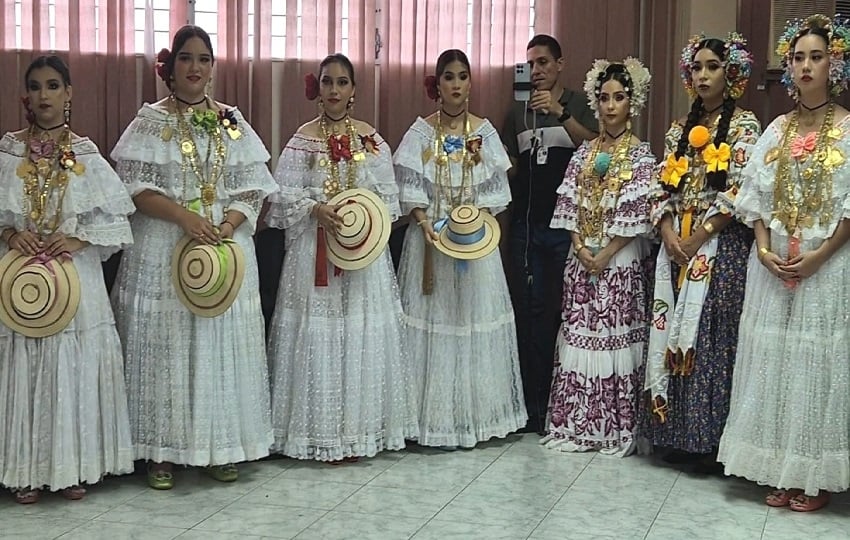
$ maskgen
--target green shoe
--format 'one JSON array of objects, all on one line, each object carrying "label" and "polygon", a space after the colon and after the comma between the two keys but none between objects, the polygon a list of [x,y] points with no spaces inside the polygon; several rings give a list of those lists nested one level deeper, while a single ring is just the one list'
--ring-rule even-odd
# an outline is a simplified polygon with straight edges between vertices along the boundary
[{"label": "green shoe", "polygon": [[148,467],[147,476],[148,486],[156,490],[168,490],[172,489],[174,485],[174,481],[172,472],[166,470],[158,469],[156,470],[151,467]]},{"label": "green shoe", "polygon": [[212,478],[220,482],[235,482],[238,478],[238,470],[235,464],[225,464],[227,465],[211,466],[206,469]]}]

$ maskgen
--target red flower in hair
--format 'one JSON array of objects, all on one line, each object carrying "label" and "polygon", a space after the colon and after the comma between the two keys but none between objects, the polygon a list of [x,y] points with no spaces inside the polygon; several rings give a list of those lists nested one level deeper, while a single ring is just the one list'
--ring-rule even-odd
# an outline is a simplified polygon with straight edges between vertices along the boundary
[{"label": "red flower in hair", "polygon": [[171,55],[170,51],[166,48],[164,48],[157,54],[155,66],[155,70],[157,74],[164,82],[168,83],[168,75],[166,69],[166,63],[169,59]]},{"label": "red flower in hair", "polygon": [[35,115],[31,107],[31,99],[27,96],[23,96],[25,97],[21,97],[21,102],[26,112],[25,117],[28,123],[31,124],[35,122]]},{"label": "red flower in hair", "polygon": [[426,89],[427,96],[434,101],[438,100],[439,96],[437,86],[437,79],[434,75],[430,75],[425,77],[424,81],[424,85]]},{"label": "red flower in hair", "polygon": [[316,99],[319,95],[319,81],[313,73],[311,73],[305,76],[305,95],[308,100],[312,101]]}]

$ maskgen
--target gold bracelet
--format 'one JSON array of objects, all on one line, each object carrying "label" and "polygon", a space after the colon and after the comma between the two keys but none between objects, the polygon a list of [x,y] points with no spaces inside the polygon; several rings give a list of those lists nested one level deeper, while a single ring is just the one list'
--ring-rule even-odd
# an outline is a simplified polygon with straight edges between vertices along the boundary
[{"label": "gold bracelet", "polygon": [[431,221],[427,218],[424,218],[424,219],[417,221],[417,226],[422,226],[422,224]]},{"label": "gold bracelet", "polygon": [[587,247],[582,244],[577,244],[575,245],[574,246],[574,251],[577,256],[578,256],[581,251]]},{"label": "gold bracelet", "polygon": [[764,247],[760,247],[758,251],[758,257],[759,259],[763,258],[766,254],[770,253],[770,252],[769,248]]},{"label": "gold bracelet", "polygon": [[714,233],[715,229],[711,222],[707,221],[705,222],[704,222],[702,226],[708,235],[712,235]]}]

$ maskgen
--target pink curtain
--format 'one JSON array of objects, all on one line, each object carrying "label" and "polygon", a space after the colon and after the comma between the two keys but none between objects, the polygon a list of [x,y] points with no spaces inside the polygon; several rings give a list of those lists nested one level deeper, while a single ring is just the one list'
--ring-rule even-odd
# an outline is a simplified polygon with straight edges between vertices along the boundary
[{"label": "pink curtain", "polygon": [[[70,69],[74,92],[72,103],[72,127],[77,133],[88,136],[99,145],[103,153],[108,153],[138,109],[140,89],[144,100],[154,98],[153,68],[138,70],[133,31],[124,31],[134,27],[134,1],[120,0],[100,3],[97,18],[94,0],[57,0],[55,10],[55,46],[58,55],[67,61]],[[0,131],[17,130],[25,125],[23,110],[17,103],[24,92],[24,74],[31,60],[42,54],[50,54],[48,0],[32,0],[22,3],[22,50],[16,50],[15,35],[14,2],[5,2],[0,15],[0,29],[4,36],[0,50],[0,74],[6,82],[0,90],[0,96],[7,105],[0,110]],[[99,38],[96,42],[96,26],[99,31]]]}]

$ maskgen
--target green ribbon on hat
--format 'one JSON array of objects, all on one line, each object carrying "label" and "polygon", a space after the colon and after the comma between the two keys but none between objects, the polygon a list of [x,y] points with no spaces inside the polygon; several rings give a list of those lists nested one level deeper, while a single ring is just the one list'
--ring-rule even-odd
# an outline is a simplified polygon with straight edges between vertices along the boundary
[{"label": "green ribbon on hat", "polygon": [[198,294],[198,296],[207,297],[214,295],[220,290],[224,283],[227,272],[229,256],[228,256],[229,248],[224,244],[230,244],[235,242],[231,239],[223,239],[220,245],[213,246],[217,254],[221,269],[217,280],[212,288],[204,294]]}]

